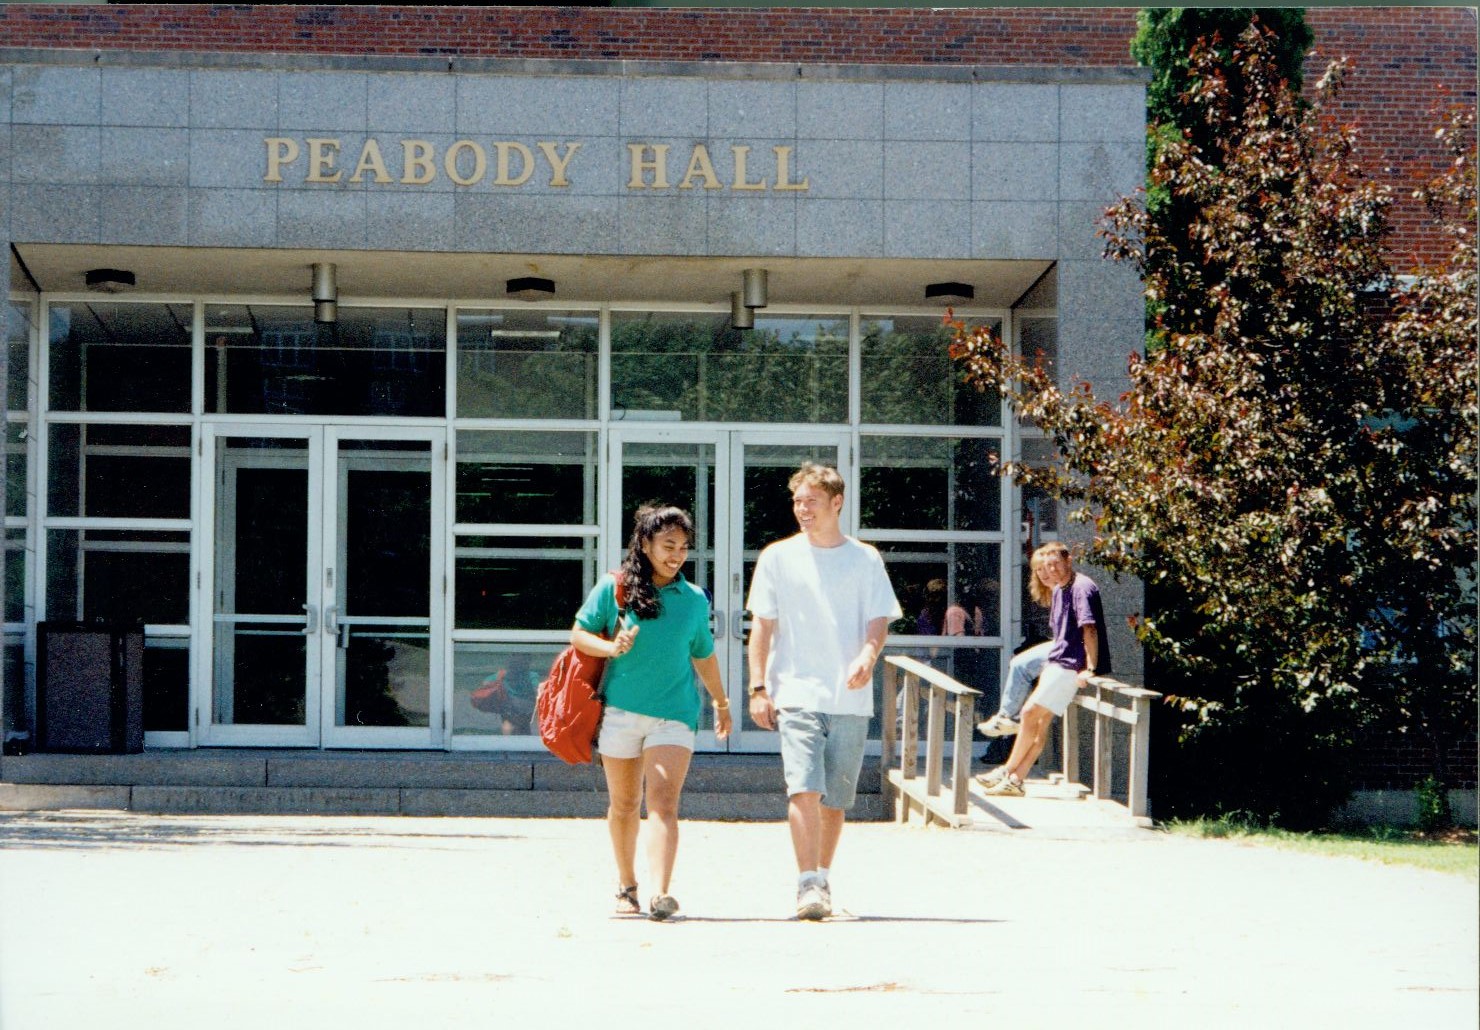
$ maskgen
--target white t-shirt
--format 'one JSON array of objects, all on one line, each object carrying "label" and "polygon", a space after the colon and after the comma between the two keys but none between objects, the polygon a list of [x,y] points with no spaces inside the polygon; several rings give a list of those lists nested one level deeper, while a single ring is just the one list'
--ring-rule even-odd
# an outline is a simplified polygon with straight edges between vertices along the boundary
[{"label": "white t-shirt", "polygon": [[839,547],[813,547],[802,533],[767,546],[759,555],[746,605],[754,616],[777,621],[764,679],[776,707],[797,708],[829,714],[873,715],[873,687],[850,690],[846,684],[847,668],[867,641],[867,624],[874,618],[896,619],[903,615],[877,548],[848,537]]}]

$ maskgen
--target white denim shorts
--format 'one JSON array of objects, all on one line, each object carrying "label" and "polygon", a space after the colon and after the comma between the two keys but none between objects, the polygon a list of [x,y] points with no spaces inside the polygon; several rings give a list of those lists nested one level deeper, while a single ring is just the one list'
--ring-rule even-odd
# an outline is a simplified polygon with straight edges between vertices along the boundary
[{"label": "white denim shorts", "polygon": [[1039,676],[1037,685],[1025,703],[1024,708],[1035,705],[1048,709],[1056,716],[1062,716],[1079,690],[1080,683],[1077,672],[1053,663],[1046,663]]},{"label": "white denim shorts", "polygon": [[696,732],[683,722],[639,714],[607,705],[604,711],[596,748],[601,755],[620,759],[639,758],[645,749],[657,746],[674,745],[694,751]]}]

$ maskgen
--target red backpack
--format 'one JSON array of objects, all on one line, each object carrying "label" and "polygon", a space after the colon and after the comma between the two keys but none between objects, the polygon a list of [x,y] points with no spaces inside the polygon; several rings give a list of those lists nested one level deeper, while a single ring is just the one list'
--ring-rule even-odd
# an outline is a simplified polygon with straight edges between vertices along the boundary
[{"label": "red backpack", "polygon": [[[536,703],[536,715],[541,741],[551,753],[569,764],[584,764],[592,761],[594,743],[600,727],[604,706],[601,684],[607,658],[584,654],[570,644],[557,656],[546,679],[539,685]],[[615,598],[620,622],[624,601],[622,578],[620,571],[614,573],[616,583]]]}]

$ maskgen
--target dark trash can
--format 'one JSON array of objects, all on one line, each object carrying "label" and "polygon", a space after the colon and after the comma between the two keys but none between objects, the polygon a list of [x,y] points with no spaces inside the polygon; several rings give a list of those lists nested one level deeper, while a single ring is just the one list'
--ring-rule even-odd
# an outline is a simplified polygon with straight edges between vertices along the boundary
[{"label": "dark trash can", "polygon": [[36,717],[36,752],[124,754],[140,753],[143,749],[142,682],[143,674],[144,632],[141,624],[103,621],[83,622],[46,621],[37,624]]}]

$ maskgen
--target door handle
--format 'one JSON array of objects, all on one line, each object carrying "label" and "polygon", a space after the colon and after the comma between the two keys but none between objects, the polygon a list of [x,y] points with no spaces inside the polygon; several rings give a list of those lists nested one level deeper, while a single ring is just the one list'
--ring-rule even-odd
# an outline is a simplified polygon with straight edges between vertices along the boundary
[{"label": "door handle", "polygon": [[732,620],[731,633],[734,639],[741,640],[745,639],[745,632],[746,628],[745,621],[746,612],[745,609],[737,609],[732,614]]},{"label": "door handle", "polygon": [[324,628],[326,632],[333,633],[337,635],[339,627],[337,616],[337,606],[329,606],[324,609]]},{"label": "door handle", "polygon": [[317,608],[309,604],[305,604],[301,607],[306,613],[306,624],[305,629],[301,632],[306,636],[310,636],[317,632]]},{"label": "door handle", "polygon": [[715,636],[720,636],[723,632],[723,628],[726,624],[726,617],[723,611],[711,608],[710,626],[711,634]]}]

